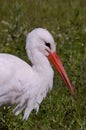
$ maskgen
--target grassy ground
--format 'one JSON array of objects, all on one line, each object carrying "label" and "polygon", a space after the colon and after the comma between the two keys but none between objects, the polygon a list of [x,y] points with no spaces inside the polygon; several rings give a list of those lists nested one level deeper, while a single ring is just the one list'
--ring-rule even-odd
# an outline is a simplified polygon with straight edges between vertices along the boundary
[{"label": "grassy ground", "polygon": [[0,108],[0,130],[86,130],[86,1],[84,0],[42,0],[44,1],[38,0],[20,0],[16,1],[10,0],[0,0],[0,52],[6,52],[17,55],[28,62],[28,61],[24,47],[25,45],[25,36],[28,32],[34,28],[39,27],[47,28],[51,32],[55,39],[57,46],[57,50],[62,60],[70,78],[75,90],[76,95],[76,99],[74,99],[66,88],[63,82],[57,74],[55,73],[53,89],[48,95],[46,99],[41,103],[40,110],[36,116],[34,111],[31,113],[29,118],[26,122],[21,120],[22,114],[17,117],[14,116],[12,112],[13,108],[9,108],[8,106],[4,107],[4,106]]}]

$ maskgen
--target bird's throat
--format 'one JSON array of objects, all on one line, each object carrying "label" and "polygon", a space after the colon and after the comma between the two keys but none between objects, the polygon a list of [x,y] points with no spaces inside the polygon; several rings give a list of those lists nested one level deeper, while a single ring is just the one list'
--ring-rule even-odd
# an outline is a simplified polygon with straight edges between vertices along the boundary
[{"label": "bird's throat", "polygon": [[37,52],[34,56],[33,54],[32,61],[32,65],[33,69],[34,69],[38,72],[42,74],[52,73],[52,71],[53,71],[49,61],[48,61],[47,57],[39,52],[40,53]]}]

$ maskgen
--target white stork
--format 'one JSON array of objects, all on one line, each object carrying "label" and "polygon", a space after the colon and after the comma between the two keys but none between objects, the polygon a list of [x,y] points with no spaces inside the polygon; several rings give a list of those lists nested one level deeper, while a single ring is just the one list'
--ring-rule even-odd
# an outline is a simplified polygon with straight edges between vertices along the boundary
[{"label": "white stork", "polygon": [[49,90],[51,90],[53,85],[53,79],[54,73],[49,61],[50,60],[64,81],[66,85],[70,91],[72,95],[74,95],[74,91],[72,86],[71,85],[67,75],[61,62],[59,57],[56,53],[56,49],[53,37],[52,36],[46,29],[38,28],[36,28],[27,35],[26,44],[26,51],[28,56],[32,63],[32,66],[31,66],[27,63],[21,59],[13,55],[9,54],[1,53],[0,56],[0,106],[4,104],[16,104],[16,108],[12,111],[16,114],[14,115],[18,115],[22,110],[25,110],[24,113],[23,119],[28,119],[29,115],[33,109],[35,109],[37,113],[39,109],[39,106],[42,101],[46,96]]}]

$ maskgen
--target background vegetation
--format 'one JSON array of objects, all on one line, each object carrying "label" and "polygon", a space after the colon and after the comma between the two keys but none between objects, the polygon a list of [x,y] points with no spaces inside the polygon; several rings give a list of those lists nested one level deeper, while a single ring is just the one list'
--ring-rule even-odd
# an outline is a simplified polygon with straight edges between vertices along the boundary
[{"label": "background vegetation", "polygon": [[66,88],[63,82],[57,74],[55,74],[54,81],[53,90],[49,93],[47,97],[42,103],[39,111],[36,116],[34,111],[31,113],[29,119],[26,121],[22,121],[22,114],[16,117],[12,114],[13,107],[5,106],[0,107],[0,130],[86,130],[86,0],[23,0],[0,0],[0,52],[10,53],[16,55],[29,62],[24,48],[25,46],[25,40],[27,32],[28,32],[37,27],[40,27],[48,29],[54,37],[55,41],[57,45],[57,50],[62,60],[70,78],[75,90],[76,95],[76,99],[74,99]]}]

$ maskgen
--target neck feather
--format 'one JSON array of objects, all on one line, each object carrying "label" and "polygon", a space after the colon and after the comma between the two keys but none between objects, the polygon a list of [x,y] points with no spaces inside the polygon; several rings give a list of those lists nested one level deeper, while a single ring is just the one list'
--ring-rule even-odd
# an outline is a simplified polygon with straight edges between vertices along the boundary
[{"label": "neck feather", "polygon": [[[34,50],[35,51],[31,51],[30,54],[28,52],[28,57],[29,57],[32,63],[32,67],[36,70],[46,72],[46,73],[50,71],[52,71],[52,69],[50,63],[45,55],[43,55],[40,51]],[[33,54],[33,52],[34,52],[34,53]]]}]

